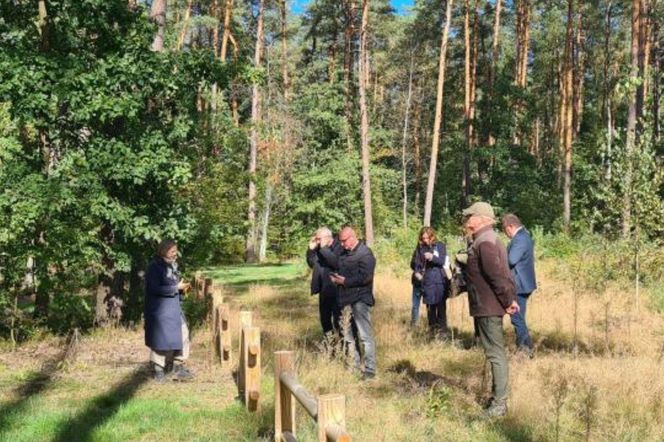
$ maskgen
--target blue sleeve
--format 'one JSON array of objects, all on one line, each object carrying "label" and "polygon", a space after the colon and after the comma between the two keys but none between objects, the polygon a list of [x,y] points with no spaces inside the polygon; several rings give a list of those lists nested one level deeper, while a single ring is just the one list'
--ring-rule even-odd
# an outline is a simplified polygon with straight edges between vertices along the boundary
[{"label": "blue sleeve", "polygon": [[508,253],[508,261],[510,269],[514,268],[519,261],[525,256],[528,250],[528,240],[516,237],[515,237],[510,246]]},{"label": "blue sleeve", "polygon": [[174,297],[178,294],[177,281],[173,282],[166,279],[163,271],[156,266],[152,265],[148,269],[145,276],[146,286],[146,290],[149,295],[152,295],[164,297]]}]

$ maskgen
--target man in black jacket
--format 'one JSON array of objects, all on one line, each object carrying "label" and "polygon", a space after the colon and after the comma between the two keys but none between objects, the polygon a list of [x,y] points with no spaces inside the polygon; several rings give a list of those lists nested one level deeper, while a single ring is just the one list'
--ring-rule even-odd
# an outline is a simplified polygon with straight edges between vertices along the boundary
[{"label": "man in black jacket", "polygon": [[353,331],[344,330],[346,342],[352,347],[358,348],[355,354],[355,365],[359,370],[361,361],[360,348],[364,356],[364,370],[361,377],[366,380],[375,377],[376,369],[376,348],[372,328],[370,314],[371,308],[374,304],[373,287],[373,280],[376,262],[375,258],[371,250],[363,243],[358,240],[356,233],[352,227],[346,226],[340,231],[338,239],[344,250],[339,257],[339,271],[330,275],[330,280],[339,286],[339,306],[343,309],[347,307],[351,309],[352,316],[355,326]]},{"label": "man in black jacket", "polygon": [[310,241],[306,256],[307,263],[312,270],[311,295],[319,294],[319,308],[321,325],[325,334],[335,331],[339,333],[339,325],[340,309],[338,305],[338,290],[336,284],[331,281],[329,273],[338,271],[338,258],[342,251],[339,241],[334,238],[330,229],[326,227],[321,227],[315,232]]}]

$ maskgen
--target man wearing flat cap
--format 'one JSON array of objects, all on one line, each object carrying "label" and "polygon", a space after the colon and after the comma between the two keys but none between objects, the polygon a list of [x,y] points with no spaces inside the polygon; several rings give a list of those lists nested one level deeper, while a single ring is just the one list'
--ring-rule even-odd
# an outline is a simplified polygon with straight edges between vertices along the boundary
[{"label": "man wearing flat cap", "polygon": [[508,378],[508,365],[502,323],[503,315],[517,313],[516,291],[509,267],[506,249],[499,239],[493,227],[496,222],[493,208],[487,202],[476,202],[463,211],[465,231],[472,237],[472,244],[469,248],[466,271],[468,286],[470,313],[477,325],[481,345],[491,366],[492,378],[492,397],[485,410],[486,417],[498,417],[507,414]]}]

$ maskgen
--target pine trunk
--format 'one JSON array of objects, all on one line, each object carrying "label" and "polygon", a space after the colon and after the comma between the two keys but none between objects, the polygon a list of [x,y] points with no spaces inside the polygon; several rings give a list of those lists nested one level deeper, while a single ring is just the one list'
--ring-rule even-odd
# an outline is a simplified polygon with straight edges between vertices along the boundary
[{"label": "pine trunk", "polygon": [[154,0],[151,7],[150,16],[149,14],[150,20],[157,24],[158,28],[152,43],[151,49],[156,52],[162,52],[164,49],[164,40],[166,21],[166,16],[167,0]]},{"label": "pine trunk", "polygon": [[[254,83],[252,87],[252,96],[251,119],[250,142],[249,175],[249,182],[248,201],[249,205],[248,216],[248,230],[245,253],[245,261],[250,262],[256,262],[256,181],[257,157],[259,138],[258,127],[260,123],[260,89],[258,84]],[[264,0],[260,0],[258,5],[257,30],[254,59],[254,64],[257,69],[261,67],[261,58],[263,47],[263,26]]]},{"label": "pine trunk", "polygon": [[365,225],[365,241],[368,246],[372,246],[374,240],[370,177],[369,125],[366,95],[366,89],[368,81],[369,72],[368,59],[368,31],[369,5],[370,0],[362,0],[362,18],[360,34],[359,93],[361,125],[360,131],[362,163],[362,184],[364,205]]},{"label": "pine trunk", "polygon": [[415,179],[414,188],[415,186],[414,201],[415,212],[419,218],[420,212],[420,204],[422,180],[421,150],[420,137],[420,128],[421,116],[420,103],[416,100],[413,114],[413,151],[414,159]]},{"label": "pine trunk", "polygon": [[343,4],[344,6],[345,25],[344,32],[344,66],[343,71],[345,98],[345,115],[347,123],[347,130],[346,139],[348,152],[352,152],[353,143],[351,130],[353,119],[353,103],[352,90],[354,55],[353,47],[356,31],[355,27],[356,5],[355,0],[344,0]]},{"label": "pine trunk", "polygon": [[224,11],[224,19],[222,40],[220,56],[221,61],[224,62],[226,61],[228,43],[231,35],[230,28],[233,6],[233,0],[226,0]]},{"label": "pine trunk", "polygon": [[[627,162],[624,175],[624,183],[622,231],[623,237],[629,237],[631,229],[631,190],[633,178],[633,172],[632,157],[635,149],[637,137],[637,126],[642,104],[642,99],[638,89],[630,94],[628,108],[628,114],[626,140],[626,146]],[[630,51],[631,61],[630,78],[637,79],[640,74],[640,34],[641,12],[641,0],[633,0],[632,5],[631,28],[632,33]]]},{"label": "pine trunk", "polygon": [[446,58],[451,17],[451,13],[453,0],[446,0],[446,18],[442,34],[439,59],[437,89],[434,125],[432,135],[432,144],[429,173],[425,201],[423,226],[431,226],[431,221],[433,198],[437,168],[437,161],[440,139],[440,130],[442,118],[442,108],[445,78]]},{"label": "pine trunk", "polygon": [[652,86],[653,94],[652,112],[653,126],[653,140],[655,144],[659,144],[661,131],[661,120],[660,101],[661,93],[660,89],[661,85],[661,68],[662,67],[660,33],[661,25],[659,21],[654,21],[653,26],[653,45],[652,49],[653,69],[653,82]]},{"label": "pine trunk", "polygon": [[580,130],[583,113],[583,99],[584,89],[585,67],[585,39],[582,20],[583,14],[583,9],[581,6],[578,15],[578,23],[576,31],[575,44],[575,48],[576,60],[574,72],[573,109],[573,138],[576,139]]},{"label": "pine trunk", "polygon": [[177,49],[178,51],[182,49],[186,36],[188,29],[189,24],[191,17],[192,8],[193,4],[193,0],[189,0],[187,7],[185,11],[185,15],[184,20],[182,24],[182,28],[178,38],[177,45]]},{"label": "pine trunk", "polygon": [[[500,37],[500,18],[502,6],[502,0],[496,0],[494,15],[493,35],[492,44],[492,56],[489,77],[489,106],[494,107],[495,86],[497,65],[500,53],[499,39]],[[493,134],[493,120],[492,116],[493,112],[490,112],[489,118],[489,122],[488,145],[491,146],[495,145],[495,138]]]},{"label": "pine trunk", "polygon": [[270,219],[272,204],[272,187],[270,183],[266,184],[264,205],[263,214],[261,225],[261,230],[258,256],[259,262],[264,262],[266,258],[267,247],[268,239],[268,230]]},{"label": "pine trunk", "polygon": [[408,87],[406,102],[406,106],[404,118],[402,141],[402,189],[403,193],[402,198],[402,215],[404,228],[407,227],[408,201],[407,176],[407,156],[406,154],[410,112],[412,97],[413,72],[414,68],[414,54],[411,54],[411,58],[409,70]]},{"label": "pine trunk", "polygon": [[562,136],[561,140],[563,155],[563,226],[565,233],[569,232],[571,220],[572,154],[573,128],[573,89],[574,71],[573,67],[574,33],[574,0],[568,0],[568,7],[567,26],[564,59],[562,77],[562,86],[563,92],[561,106],[561,114]]},{"label": "pine trunk", "polygon": [[288,69],[288,46],[287,37],[288,39],[287,31],[288,27],[287,18],[287,9],[286,0],[281,0],[280,7],[281,41],[281,47],[282,51],[281,55],[282,71],[282,80],[284,101],[288,104],[290,91],[290,83]]}]

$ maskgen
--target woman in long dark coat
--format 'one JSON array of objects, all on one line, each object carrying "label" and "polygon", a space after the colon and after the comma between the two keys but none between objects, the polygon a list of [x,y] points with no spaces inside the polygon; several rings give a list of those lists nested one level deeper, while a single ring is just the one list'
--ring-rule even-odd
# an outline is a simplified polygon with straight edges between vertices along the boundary
[{"label": "woman in long dark coat", "polygon": [[[424,303],[427,307],[427,312],[429,328],[432,334],[438,334],[440,338],[445,338],[447,334],[446,308],[447,290],[449,283],[446,277],[444,268],[449,265],[445,244],[437,240],[435,232],[431,227],[423,227],[420,231],[418,244],[412,256],[411,265],[413,272],[413,284],[415,289],[418,282]],[[412,300],[415,302],[415,295]]]},{"label": "woman in long dark coat", "polygon": [[[169,240],[163,240],[158,247],[157,254],[149,264],[145,274],[145,307],[144,311],[145,327],[145,343],[151,350],[150,359],[154,372],[154,378],[161,383],[171,372],[176,380],[188,380],[194,376],[184,367],[183,363],[189,356],[189,331],[181,307],[181,299],[180,292],[188,289],[188,284],[181,281],[176,261],[178,251],[176,242]],[[173,364],[177,360],[179,364]]]}]

